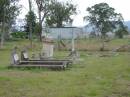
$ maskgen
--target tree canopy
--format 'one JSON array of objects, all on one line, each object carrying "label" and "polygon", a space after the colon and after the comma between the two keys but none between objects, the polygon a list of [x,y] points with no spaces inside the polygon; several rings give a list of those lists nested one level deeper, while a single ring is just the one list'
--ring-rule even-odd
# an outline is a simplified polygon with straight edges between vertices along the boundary
[{"label": "tree canopy", "polygon": [[75,14],[76,14],[76,6],[72,4],[69,2],[60,2],[56,0],[53,0],[50,6],[50,7],[49,11],[50,10],[49,14],[46,19],[46,22],[48,26],[53,26],[60,27],[64,26],[65,23],[70,23],[74,20],[70,17]]},{"label": "tree canopy", "polygon": [[3,22],[4,18],[5,15],[5,22],[7,23],[15,20],[16,16],[18,16],[20,11],[19,8],[21,7],[17,5],[19,4],[17,4],[19,0],[0,0],[0,15],[1,19],[0,17],[0,22]]},{"label": "tree canopy", "polygon": [[33,34],[35,29],[36,23],[36,16],[32,10],[30,13],[29,11],[25,18],[26,21],[25,30],[29,35],[30,28],[29,30],[30,23],[31,21],[32,27],[32,32]]},{"label": "tree canopy", "polygon": [[4,32],[9,32],[6,30],[10,29],[16,18],[17,15],[18,17],[19,11],[20,6],[17,5],[19,4],[17,4],[19,0],[0,0],[0,17],[1,31],[1,47],[2,47],[4,42],[5,36],[6,33]]},{"label": "tree canopy", "polygon": [[[43,25],[43,23],[49,12],[49,8],[51,3],[51,0],[35,0],[36,3],[37,4],[37,9],[38,9],[38,19],[39,19],[39,25],[37,25],[37,28],[40,28],[38,29],[39,31],[40,40],[42,40],[41,34],[42,34],[42,25]],[[39,26],[39,27],[38,27]]]}]

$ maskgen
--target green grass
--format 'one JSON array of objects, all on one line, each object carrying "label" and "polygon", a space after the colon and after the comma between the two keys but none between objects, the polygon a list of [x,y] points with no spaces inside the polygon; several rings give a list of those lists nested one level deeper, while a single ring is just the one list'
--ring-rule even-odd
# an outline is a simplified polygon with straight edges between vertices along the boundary
[{"label": "green grass", "polygon": [[[100,39],[90,39],[84,40],[86,39],[82,40],[78,40],[74,41],[76,42],[76,48],[80,50],[95,51],[99,50],[97,51],[99,51],[101,47],[102,44]],[[117,48],[123,45],[128,45],[128,42],[130,45],[130,41],[127,37],[126,39],[121,40],[123,39],[112,39],[111,41],[107,42],[105,46],[105,50],[112,50]]]},{"label": "green grass", "polygon": [[[11,50],[15,45],[19,45],[19,47],[23,47],[24,45],[28,45],[28,41],[24,40],[26,41],[11,42],[7,42],[5,48],[1,50],[0,51],[0,97],[130,97],[130,52],[110,53],[112,52],[87,52],[81,51],[80,54],[80,61],[75,64],[70,68],[64,71],[55,71],[43,69],[8,69],[7,67],[10,63],[10,54]],[[61,58],[62,57],[67,56],[68,52],[66,51],[59,51],[61,52],[56,51],[55,53],[55,57]],[[127,40],[114,40],[109,44],[113,46],[116,44],[120,45],[124,43],[128,43]],[[34,47],[32,50],[30,48],[30,54],[35,51],[40,52],[39,49],[40,51],[41,46],[38,45],[40,44],[35,42]],[[101,57],[101,55],[105,55],[108,54],[112,56]],[[95,44],[92,45],[96,45],[96,42]]]}]

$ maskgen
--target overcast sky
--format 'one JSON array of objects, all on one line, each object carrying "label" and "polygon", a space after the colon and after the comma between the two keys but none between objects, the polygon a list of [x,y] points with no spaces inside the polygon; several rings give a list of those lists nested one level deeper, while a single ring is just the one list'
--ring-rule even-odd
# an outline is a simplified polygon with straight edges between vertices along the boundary
[{"label": "overcast sky", "polygon": [[[125,21],[126,21],[130,20],[130,0],[72,0],[74,4],[77,4],[78,14],[79,15],[74,16],[74,20],[73,25],[76,26],[81,26],[85,25],[85,22],[83,22],[83,18],[86,14],[87,16],[86,8],[89,7],[93,6],[95,4],[103,2],[108,3],[111,7],[115,8],[117,13],[121,13],[123,16]],[[22,12],[21,10],[21,15],[18,17],[21,18],[23,19],[25,15],[28,11],[28,0],[21,0],[20,3],[21,4],[23,5]],[[34,9],[35,11],[35,8]]]}]

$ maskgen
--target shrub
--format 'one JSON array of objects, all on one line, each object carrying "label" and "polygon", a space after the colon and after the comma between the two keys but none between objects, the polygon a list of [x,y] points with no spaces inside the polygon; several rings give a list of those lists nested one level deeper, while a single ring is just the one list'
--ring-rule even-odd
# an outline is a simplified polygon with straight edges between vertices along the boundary
[{"label": "shrub", "polygon": [[12,33],[11,34],[12,38],[17,38],[26,39],[28,37],[26,32],[14,32]]}]

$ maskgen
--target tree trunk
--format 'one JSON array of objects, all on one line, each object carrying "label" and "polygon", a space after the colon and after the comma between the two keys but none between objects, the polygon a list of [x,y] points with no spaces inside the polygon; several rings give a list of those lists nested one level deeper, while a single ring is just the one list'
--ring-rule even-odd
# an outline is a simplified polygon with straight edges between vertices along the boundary
[{"label": "tree trunk", "polygon": [[0,48],[3,48],[4,44],[4,39],[5,41],[4,37],[5,31],[5,22],[3,22],[2,24],[2,28],[1,32],[2,30],[1,39]]},{"label": "tree trunk", "polygon": [[3,48],[4,44],[4,42],[5,38],[4,40],[5,32],[5,18],[6,12],[6,8],[4,8],[4,13],[2,25],[2,32],[1,37],[0,48]]},{"label": "tree trunk", "polygon": [[59,27],[63,27],[63,25],[61,21],[59,21],[56,26]]},{"label": "tree trunk", "polygon": [[102,45],[100,49],[100,51],[104,51],[105,49],[105,45],[104,41],[102,41]]},{"label": "tree trunk", "polygon": [[41,12],[42,11],[38,10],[39,20],[39,30],[40,28],[39,37],[40,41],[42,41],[42,21],[41,16]]},{"label": "tree trunk", "polygon": [[104,42],[105,38],[104,34],[101,38],[101,41],[102,45],[100,49],[100,51],[104,51],[105,49],[105,40]]},{"label": "tree trunk", "polygon": [[[32,19],[30,17],[30,19],[29,22],[30,20],[29,25],[29,37],[31,49],[32,47]],[[29,4],[29,8],[30,16],[31,16],[32,7],[31,0],[28,0]]]}]

